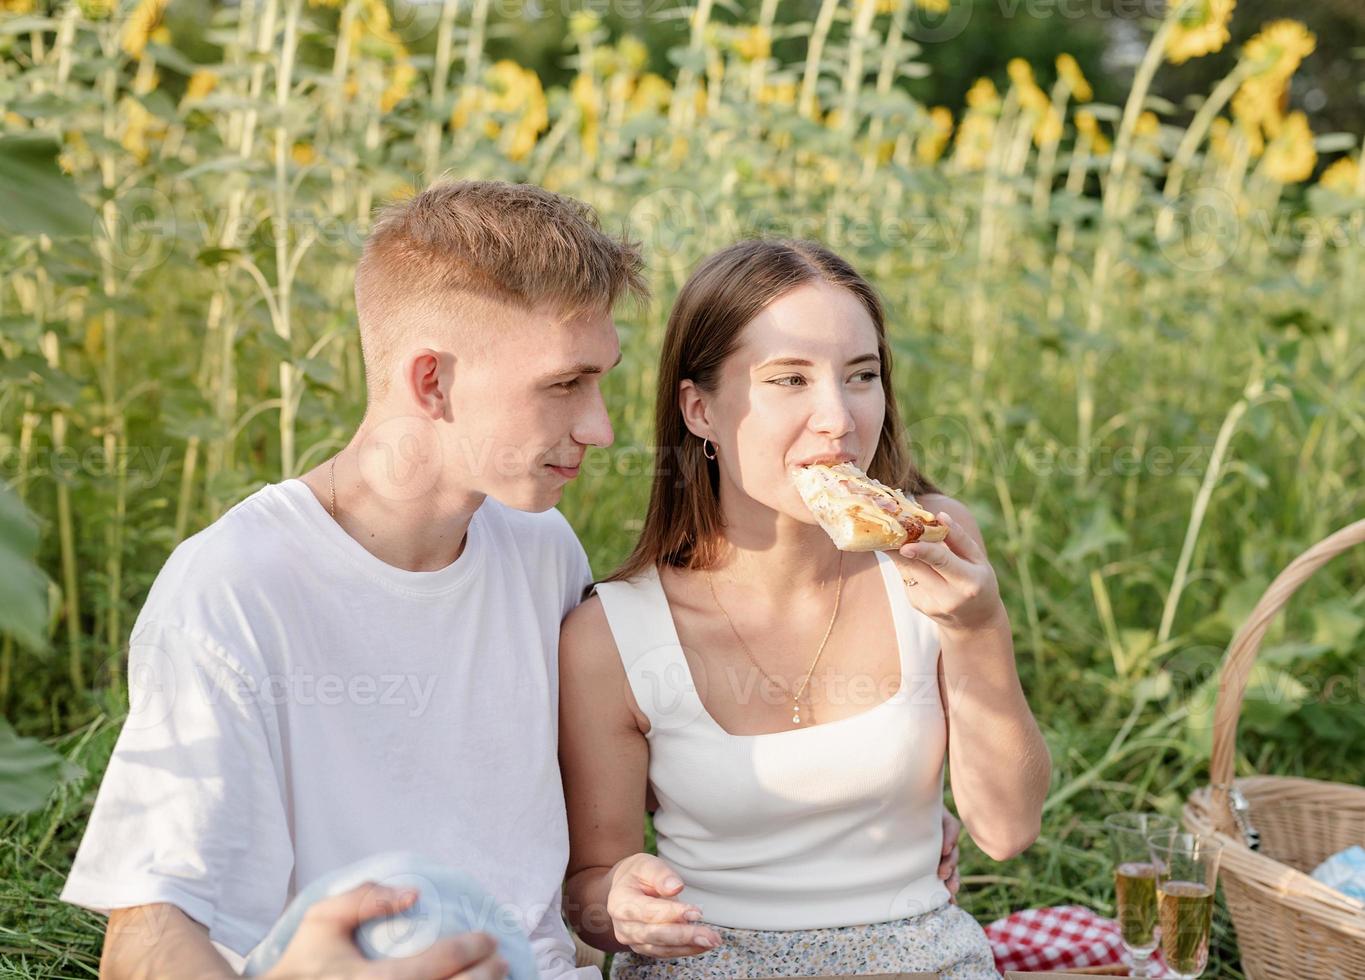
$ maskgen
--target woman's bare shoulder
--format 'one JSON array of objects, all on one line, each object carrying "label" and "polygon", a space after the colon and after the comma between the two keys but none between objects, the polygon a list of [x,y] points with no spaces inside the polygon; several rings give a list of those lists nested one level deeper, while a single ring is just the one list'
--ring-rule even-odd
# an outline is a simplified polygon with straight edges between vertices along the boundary
[{"label": "woman's bare shoulder", "polygon": [[566,697],[579,694],[591,699],[596,714],[605,709],[626,712],[619,717],[624,721],[628,715],[632,725],[641,731],[648,731],[648,723],[635,700],[601,597],[594,593],[573,609],[565,618],[561,626],[559,649],[559,668],[562,694]]},{"label": "woman's bare shoulder", "polygon": [[601,598],[595,585],[584,600],[569,611],[564,620],[564,626],[568,627],[572,623],[580,625],[586,622],[598,623],[605,628],[607,622]]},{"label": "woman's bare shoulder", "polygon": [[[560,641],[560,658],[562,667],[566,657],[581,661],[601,662],[602,667],[608,665],[613,659],[619,665],[619,655],[601,597],[594,592],[568,613],[561,624]],[[581,662],[578,666],[592,666]]]}]

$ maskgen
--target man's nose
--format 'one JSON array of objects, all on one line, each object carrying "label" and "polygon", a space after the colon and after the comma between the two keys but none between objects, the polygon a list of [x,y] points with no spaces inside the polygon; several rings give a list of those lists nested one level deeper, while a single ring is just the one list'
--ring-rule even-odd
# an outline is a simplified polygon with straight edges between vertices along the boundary
[{"label": "man's nose", "polygon": [[576,425],[572,434],[575,441],[580,444],[604,447],[610,446],[614,440],[614,431],[605,404],[601,389],[597,387],[589,405]]}]

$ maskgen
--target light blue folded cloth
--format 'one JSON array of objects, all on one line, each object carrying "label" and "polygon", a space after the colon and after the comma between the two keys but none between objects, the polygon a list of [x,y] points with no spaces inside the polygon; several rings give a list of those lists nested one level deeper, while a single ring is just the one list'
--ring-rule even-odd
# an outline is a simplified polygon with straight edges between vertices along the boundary
[{"label": "light blue folded cloth", "polygon": [[517,920],[515,906],[500,906],[471,876],[409,851],[381,852],[317,878],[297,894],[263,940],[251,952],[245,965],[244,976],[257,976],[271,968],[287,948],[308,908],[318,900],[335,895],[371,880],[391,887],[416,889],[420,897],[403,912],[364,921],[354,932],[355,943],[368,959],[401,958],[423,952],[437,938],[470,931],[488,932],[498,941],[498,952],[509,964],[509,980],[538,980],[539,975],[530,942]]},{"label": "light blue folded cloth", "polygon": [[1365,901],[1365,847],[1355,845],[1333,855],[1325,860],[1311,873],[1311,877],[1338,890],[1355,899]]}]

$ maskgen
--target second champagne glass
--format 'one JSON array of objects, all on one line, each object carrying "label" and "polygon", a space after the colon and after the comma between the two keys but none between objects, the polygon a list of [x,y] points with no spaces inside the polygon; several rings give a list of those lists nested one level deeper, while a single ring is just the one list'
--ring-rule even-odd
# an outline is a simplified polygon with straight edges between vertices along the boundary
[{"label": "second champagne glass", "polygon": [[1216,881],[1222,845],[1212,837],[1164,829],[1149,837],[1149,850],[1157,872],[1157,900],[1160,943],[1164,964],[1175,976],[1185,980],[1201,977],[1207,964]]}]

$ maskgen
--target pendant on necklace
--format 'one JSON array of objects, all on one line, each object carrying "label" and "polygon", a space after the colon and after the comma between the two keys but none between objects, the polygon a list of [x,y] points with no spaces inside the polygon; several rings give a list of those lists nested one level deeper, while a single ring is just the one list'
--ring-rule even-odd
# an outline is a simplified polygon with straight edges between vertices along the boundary
[{"label": "pendant on necklace", "polygon": [[799,703],[794,703],[792,722],[795,724],[800,724],[799,707]]}]

